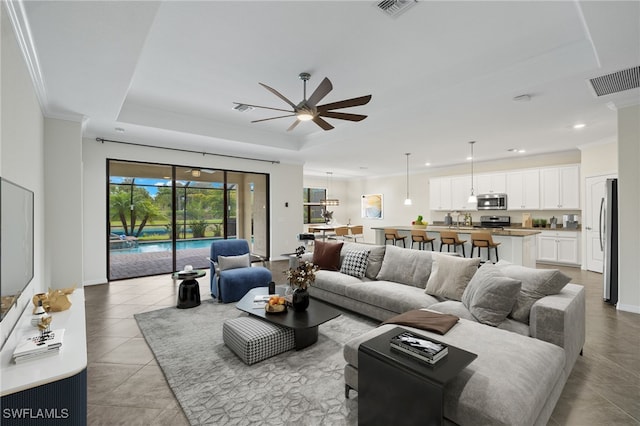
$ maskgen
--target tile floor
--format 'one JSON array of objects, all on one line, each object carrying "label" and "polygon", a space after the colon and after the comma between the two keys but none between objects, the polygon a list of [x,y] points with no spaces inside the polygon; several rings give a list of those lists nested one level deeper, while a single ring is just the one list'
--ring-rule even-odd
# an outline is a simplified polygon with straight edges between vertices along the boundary
[{"label": "tile floor", "polygon": [[[189,424],[138,328],[133,314],[175,305],[179,282],[175,282],[167,275],[114,282],[110,284],[85,287],[88,339],[88,425],[167,425],[176,426]],[[549,425],[640,425],[640,315],[621,312],[602,302],[601,275],[572,268],[560,268],[573,278],[572,282],[585,285],[587,290],[587,339],[584,350],[584,356],[579,359],[566,385],[550,421]],[[208,290],[208,276],[199,279],[202,299],[210,297]],[[287,267],[286,260],[271,264],[275,276]]]}]

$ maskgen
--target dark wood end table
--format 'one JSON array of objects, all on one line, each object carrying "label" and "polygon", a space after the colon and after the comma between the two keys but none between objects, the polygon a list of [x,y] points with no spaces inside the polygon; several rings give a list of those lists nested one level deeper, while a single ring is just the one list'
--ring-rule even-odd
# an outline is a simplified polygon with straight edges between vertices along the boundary
[{"label": "dark wood end table", "polygon": [[477,357],[477,355],[449,345],[448,354],[434,365],[415,359],[410,355],[392,350],[389,339],[407,330],[397,327],[360,344],[358,355],[358,425],[387,425],[392,424],[415,425],[443,425],[444,386],[456,376]]},{"label": "dark wood end table", "polygon": [[[318,340],[318,326],[323,323],[342,315],[340,311],[322,302],[312,299],[307,309],[303,312],[296,312],[290,309],[285,313],[279,313],[275,314],[266,312],[263,305],[259,306],[255,306],[254,301],[255,296],[268,294],[268,289],[265,287],[251,289],[237,304],[236,307],[243,311],[277,325],[293,329],[295,338],[295,350],[302,349],[314,343]],[[281,286],[277,286],[276,291],[280,296],[283,296],[286,288]]]}]

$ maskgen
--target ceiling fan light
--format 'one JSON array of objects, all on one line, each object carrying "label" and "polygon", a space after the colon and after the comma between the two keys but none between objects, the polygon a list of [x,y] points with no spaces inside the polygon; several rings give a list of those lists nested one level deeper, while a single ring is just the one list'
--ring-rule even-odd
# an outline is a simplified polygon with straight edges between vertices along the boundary
[{"label": "ceiling fan light", "polygon": [[315,117],[310,112],[306,111],[301,111],[296,114],[297,119],[301,121],[309,121],[313,119]]}]

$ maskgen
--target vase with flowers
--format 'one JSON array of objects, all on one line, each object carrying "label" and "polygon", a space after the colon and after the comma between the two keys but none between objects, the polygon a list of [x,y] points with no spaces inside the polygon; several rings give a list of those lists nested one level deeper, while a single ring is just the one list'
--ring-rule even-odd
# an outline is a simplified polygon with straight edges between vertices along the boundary
[{"label": "vase with flowers", "polygon": [[292,291],[291,303],[294,311],[299,312],[306,310],[309,304],[309,297],[308,288],[315,279],[315,274],[319,267],[308,261],[302,261],[302,257],[305,251],[305,246],[301,246],[296,249],[296,255],[298,266],[294,268],[290,268],[284,272],[287,278],[289,285],[289,287]]}]

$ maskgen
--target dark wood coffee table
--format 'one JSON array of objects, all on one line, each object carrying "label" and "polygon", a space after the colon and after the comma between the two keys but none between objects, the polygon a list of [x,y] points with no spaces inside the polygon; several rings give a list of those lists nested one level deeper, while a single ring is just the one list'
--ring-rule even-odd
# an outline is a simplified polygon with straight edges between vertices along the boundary
[{"label": "dark wood coffee table", "polygon": [[452,380],[475,359],[477,355],[456,347],[449,345],[448,354],[434,365],[430,365],[411,356],[391,349],[389,340],[406,329],[397,327],[360,344],[358,355],[358,425],[387,425],[392,424],[415,425],[443,425],[444,386]]},{"label": "dark wood coffee table", "polygon": [[[265,287],[251,289],[237,304],[236,307],[241,310],[248,313],[253,316],[258,317],[274,324],[293,329],[295,338],[295,350],[302,349],[314,343],[318,340],[318,326],[341,315],[341,312],[327,304],[311,298],[309,306],[305,312],[296,312],[290,309],[285,313],[266,313],[264,306],[258,307],[254,307],[254,298],[258,295],[267,295],[269,290]],[[284,295],[285,287],[278,286],[275,291],[282,296]]]}]

